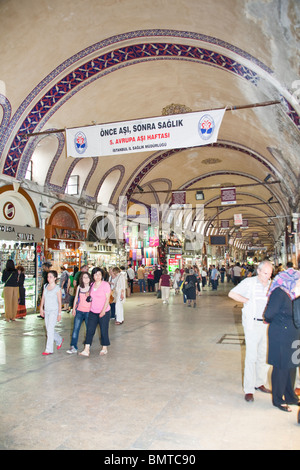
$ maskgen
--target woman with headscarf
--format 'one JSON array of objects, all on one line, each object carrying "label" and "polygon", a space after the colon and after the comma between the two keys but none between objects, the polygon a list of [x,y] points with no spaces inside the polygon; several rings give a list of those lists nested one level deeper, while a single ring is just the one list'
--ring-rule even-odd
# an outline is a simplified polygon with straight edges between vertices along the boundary
[{"label": "woman with headscarf", "polygon": [[195,309],[196,305],[196,293],[197,277],[193,269],[190,269],[188,274],[185,280],[185,294],[187,298],[187,306],[191,308],[191,303],[193,300],[193,305]]},{"label": "woman with headscarf", "polygon": [[291,412],[289,404],[299,405],[298,398],[294,391],[292,376],[295,377],[295,370],[298,365],[295,360],[295,345],[300,336],[300,330],[295,327],[293,320],[293,302],[300,293],[300,272],[291,268],[279,273],[275,278],[268,293],[269,299],[264,316],[265,321],[270,324],[268,333],[269,341],[268,363],[273,366],[272,377],[272,395],[273,405],[286,412]]}]

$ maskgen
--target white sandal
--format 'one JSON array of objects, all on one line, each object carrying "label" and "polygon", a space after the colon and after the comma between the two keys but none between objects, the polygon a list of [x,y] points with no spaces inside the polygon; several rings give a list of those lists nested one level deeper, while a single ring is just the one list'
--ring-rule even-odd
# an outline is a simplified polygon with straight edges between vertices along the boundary
[{"label": "white sandal", "polygon": [[79,352],[79,355],[89,357],[90,353],[90,351],[85,348],[80,354]]},{"label": "white sandal", "polygon": [[100,352],[99,356],[100,354],[100,356],[105,355],[109,352],[108,351],[107,349],[104,350],[103,348]]}]

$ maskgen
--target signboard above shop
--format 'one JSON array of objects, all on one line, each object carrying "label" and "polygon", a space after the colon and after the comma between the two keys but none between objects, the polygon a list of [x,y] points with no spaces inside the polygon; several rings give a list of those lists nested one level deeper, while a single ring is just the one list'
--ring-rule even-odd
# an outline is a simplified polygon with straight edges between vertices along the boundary
[{"label": "signboard above shop", "polygon": [[7,240],[19,242],[35,243],[39,243],[44,241],[45,234],[43,229],[32,227],[27,227],[15,225],[10,224],[0,223],[0,240]]},{"label": "signboard above shop", "polygon": [[48,225],[46,228],[46,237],[49,239],[67,241],[71,241],[75,242],[84,241],[86,238],[86,230],[83,229],[67,228],[62,227],[53,225]]}]

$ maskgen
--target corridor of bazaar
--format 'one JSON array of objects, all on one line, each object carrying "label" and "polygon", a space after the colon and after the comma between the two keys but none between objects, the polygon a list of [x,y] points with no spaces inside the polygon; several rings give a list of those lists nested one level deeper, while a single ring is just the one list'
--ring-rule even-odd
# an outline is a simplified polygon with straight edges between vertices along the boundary
[{"label": "corridor of bazaar", "polygon": [[[24,277],[25,296],[19,295],[16,321],[9,321],[5,296],[6,283],[0,282],[0,362],[2,391],[0,449],[103,449],[128,450],[207,449],[299,449],[297,406],[289,413],[281,413],[272,406],[271,394],[255,393],[254,403],[246,403],[243,392],[245,343],[240,304],[227,297],[233,286],[231,269],[240,265],[245,277],[255,275],[260,261],[269,260],[275,274],[291,266],[298,271],[300,259],[300,158],[300,117],[299,40],[300,8],[299,0],[152,0],[63,0],[1,0],[0,5],[1,26],[0,75],[0,267],[1,276],[11,259]],[[124,303],[124,323],[109,321],[110,353],[99,358],[100,345],[96,334],[89,358],[68,354],[75,319],[66,307],[56,328],[65,343],[49,357],[42,357],[46,341],[45,321],[39,317],[46,265],[59,274],[56,283],[66,290],[62,283],[63,275],[70,279],[77,269],[100,267],[110,273],[113,267],[131,266],[135,273],[134,292]],[[197,298],[195,308],[189,308],[172,286],[168,303],[151,292],[139,292],[138,267],[143,266],[147,286],[157,265],[175,280],[176,273],[193,268],[202,276],[215,266],[220,272],[218,286],[208,283]],[[86,330],[82,324],[78,343],[83,346]]]},{"label": "corridor of bazaar", "polygon": [[[219,285],[217,293],[207,287],[197,299],[197,308],[187,308],[180,296],[171,291],[169,305],[164,304],[151,293],[135,293],[125,301],[124,323],[119,327],[112,320],[109,327],[110,339],[109,353],[100,357],[99,331],[96,331],[89,358],[68,354],[73,326],[72,315],[65,313],[56,329],[64,339],[62,348],[46,358],[41,355],[45,344],[44,321],[35,315],[29,315],[12,323],[1,322],[0,361],[2,399],[0,407],[1,422],[0,445],[1,450],[95,450],[130,451],[164,451],[231,450],[300,450],[297,406],[292,406],[292,413],[283,413],[273,406],[271,395],[256,391],[253,404],[244,401],[243,384],[243,373],[245,350],[240,307],[226,296],[231,285],[223,284]],[[83,349],[85,328],[83,324],[79,337],[79,351]]]}]

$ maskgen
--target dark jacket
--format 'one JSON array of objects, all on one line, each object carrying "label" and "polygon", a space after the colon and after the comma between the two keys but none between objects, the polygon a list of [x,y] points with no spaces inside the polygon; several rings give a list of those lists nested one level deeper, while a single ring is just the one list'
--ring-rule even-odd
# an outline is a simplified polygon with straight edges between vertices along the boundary
[{"label": "dark jacket", "polygon": [[299,366],[293,362],[293,354],[295,353],[296,347],[294,341],[298,340],[300,336],[300,331],[295,326],[293,320],[293,302],[289,296],[280,288],[276,288],[271,295],[264,314],[265,320],[270,323],[268,332],[269,342],[268,363],[280,369],[291,369]]},{"label": "dark jacket", "polygon": [[162,274],[162,270],[158,269],[155,269],[154,274],[154,283],[159,283],[160,278]]},{"label": "dark jacket", "polygon": [[18,272],[16,269],[12,271],[11,271],[4,269],[1,280],[4,284],[5,282],[5,287],[18,287]]}]

